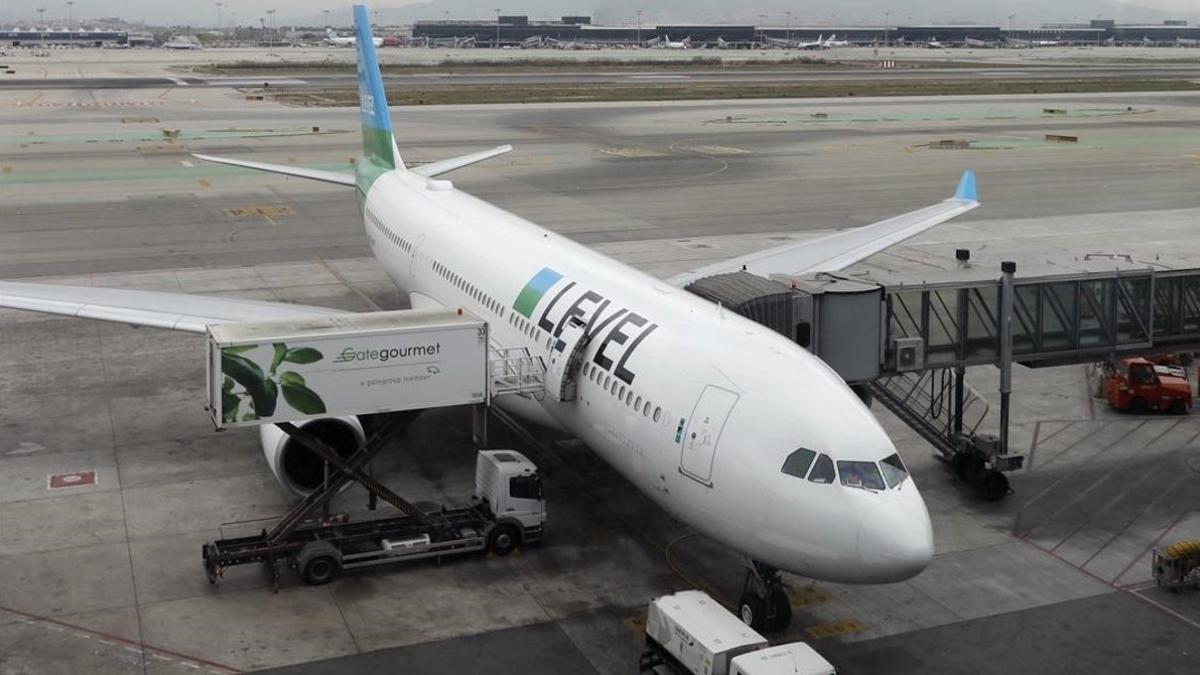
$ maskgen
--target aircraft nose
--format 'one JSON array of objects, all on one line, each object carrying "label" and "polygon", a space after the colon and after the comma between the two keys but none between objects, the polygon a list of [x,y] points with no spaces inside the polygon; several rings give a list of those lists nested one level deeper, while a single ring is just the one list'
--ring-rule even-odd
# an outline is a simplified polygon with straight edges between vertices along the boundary
[{"label": "aircraft nose", "polygon": [[880,504],[868,510],[860,520],[857,547],[864,574],[874,583],[892,583],[906,580],[915,576],[927,567],[933,556],[933,545],[932,530],[927,510],[918,494],[904,499]]}]

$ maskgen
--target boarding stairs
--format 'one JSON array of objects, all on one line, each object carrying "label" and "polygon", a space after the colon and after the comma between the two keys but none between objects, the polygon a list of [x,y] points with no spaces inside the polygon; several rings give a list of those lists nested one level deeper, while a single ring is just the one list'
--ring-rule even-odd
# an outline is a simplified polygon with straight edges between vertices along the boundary
[{"label": "boarding stairs", "polygon": [[505,348],[492,341],[489,351],[489,383],[491,396],[536,394],[545,390],[546,364],[542,357],[531,355],[527,347]]},{"label": "boarding stairs", "polygon": [[877,400],[934,447],[938,454],[958,475],[971,484],[987,499],[998,500],[1011,493],[1007,481],[1002,472],[1020,469],[1023,465],[1024,455],[1006,454],[998,437],[979,431],[989,412],[990,404],[978,391],[965,382],[953,368],[934,368],[928,370],[885,376],[871,383],[870,390]]}]

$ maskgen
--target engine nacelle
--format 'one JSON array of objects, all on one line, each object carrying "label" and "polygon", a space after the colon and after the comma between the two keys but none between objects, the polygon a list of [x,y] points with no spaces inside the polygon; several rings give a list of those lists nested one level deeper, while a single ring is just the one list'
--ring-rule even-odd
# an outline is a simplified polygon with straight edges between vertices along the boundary
[{"label": "engine nacelle", "polygon": [[[324,461],[317,455],[293,439],[273,424],[260,425],[261,442],[266,460],[276,480],[284,489],[297,496],[304,497],[320,486],[324,478]],[[356,416],[320,418],[294,422],[296,426],[314,434],[337,451],[341,457],[347,458],[365,445],[366,437],[362,423]]]}]

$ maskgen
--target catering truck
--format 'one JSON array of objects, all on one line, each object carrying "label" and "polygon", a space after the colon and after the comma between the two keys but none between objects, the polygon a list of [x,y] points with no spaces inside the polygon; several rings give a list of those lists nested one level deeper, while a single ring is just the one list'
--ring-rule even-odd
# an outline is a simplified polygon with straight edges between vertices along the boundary
[{"label": "catering truck", "polygon": [[324,315],[287,320],[209,325],[207,331],[208,409],[217,428],[287,422],[335,416],[418,409],[487,402],[488,334],[486,321],[460,310],[434,309]]},{"label": "catering truck", "polygon": [[704,592],[690,589],[657,598],[649,604],[646,625],[646,650],[641,659],[640,672],[660,672],[663,667],[675,672],[697,675],[836,675],[835,668],[803,641],[770,647],[765,638],[738,619]]}]

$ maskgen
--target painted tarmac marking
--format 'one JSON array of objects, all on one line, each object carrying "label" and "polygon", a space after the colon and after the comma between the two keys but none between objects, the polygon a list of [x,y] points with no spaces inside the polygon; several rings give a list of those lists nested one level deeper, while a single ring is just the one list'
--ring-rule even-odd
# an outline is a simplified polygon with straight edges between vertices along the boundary
[{"label": "painted tarmac marking", "polygon": [[79,472],[52,474],[48,474],[47,489],[52,490],[74,487],[94,486],[98,485],[98,473],[94,470],[88,470]]},{"label": "painted tarmac marking", "polygon": [[77,637],[94,640],[115,647],[121,647],[131,653],[141,656],[147,654],[156,659],[167,662],[176,663],[199,670],[205,669],[218,675],[242,672],[235,668],[200,658],[186,656],[167,650],[136,642],[117,636],[103,633],[66,623],[53,618],[45,617],[14,609],[0,606],[0,612],[6,612],[15,615],[19,621],[32,625],[39,625],[47,629],[61,633],[68,632]]},{"label": "painted tarmac marking", "polygon": [[787,593],[792,607],[799,608],[810,605],[823,603],[828,601],[832,598],[829,594],[814,585],[810,585],[798,588],[787,588]]},{"label": "painted tarmac marking", "polygon": [[843,621],[827,623],[809,627],[805,629],[806,633],[813,639],[819,639],[862,632],[866,626],[855,620],[852,619]]}]

